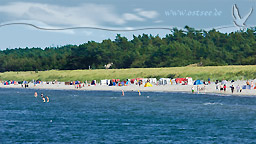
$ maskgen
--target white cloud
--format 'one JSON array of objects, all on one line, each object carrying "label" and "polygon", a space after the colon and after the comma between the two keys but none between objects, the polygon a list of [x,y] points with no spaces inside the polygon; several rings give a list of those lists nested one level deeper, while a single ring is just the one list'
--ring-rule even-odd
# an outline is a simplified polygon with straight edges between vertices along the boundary
[{"label": "white cloud", "polygon": [[33,20],[40,21],[44,23],[57,25],[86,26],[98,26],[105,23],[109,23],[119,25],[123,25],[126,21],[116,14],[113,7],[110,5],[88,4],[84,4],[74,7],[68,7],[56,5],[44,4],[40,3],[18,2],[10,3],[8,5],[4,5],[0,6],[0,13],[5,13],[12,17],[16,19],[25,20]]},{"label": "white cloud", "polygon": [[159,15],[158,12],[154,11],[146,11],[142,9],[138,8],[133,11],[137,12],[140,16],[151,19],[155,18]]},{"label": "white cloud", "polygon": [[163,23],[163,21],[161,20],[158,20],[154,21],[154,23]]},{"label": "white cloud", "polygon": [[127,13],[123,14],[123,16],[124,20],[131,21],[142,21],[146,20],[134,14],[128,13]]}]

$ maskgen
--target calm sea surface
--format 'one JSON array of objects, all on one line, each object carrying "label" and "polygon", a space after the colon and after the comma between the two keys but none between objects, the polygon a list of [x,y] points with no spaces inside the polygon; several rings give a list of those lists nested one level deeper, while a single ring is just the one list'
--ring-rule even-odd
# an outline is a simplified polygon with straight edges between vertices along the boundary
[{"label": "calm sea surface", "polygon": [[[0,143],[112,143],[196,143],[256,143],[256,97],[240,97],[197,94],[177,93],[166,93],[144,92],[139,96],[137,92],[125,92],[125,96],[121,96],[121,92],[84,91],[46,90],[12,89],[0,89]],[[50,103],[43,103],[41,97],[35,98],[33,95],[36,90],[39,94],[42,92],[50,97]]]}]

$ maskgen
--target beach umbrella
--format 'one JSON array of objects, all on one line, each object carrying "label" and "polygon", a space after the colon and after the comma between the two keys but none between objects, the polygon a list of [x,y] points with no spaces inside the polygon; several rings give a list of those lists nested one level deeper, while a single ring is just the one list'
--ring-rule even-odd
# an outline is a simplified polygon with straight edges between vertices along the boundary
[{"label": "beach umbrella", "polygon": [[199,85],[203,84],[203,82],[199,80],[196,80],[194,83],[194,85]]}]

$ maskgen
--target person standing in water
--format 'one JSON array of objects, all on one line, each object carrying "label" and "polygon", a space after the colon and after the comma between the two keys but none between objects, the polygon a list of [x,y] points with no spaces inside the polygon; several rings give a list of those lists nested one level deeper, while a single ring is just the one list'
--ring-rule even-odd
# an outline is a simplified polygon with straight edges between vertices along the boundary
[{"label": "person standing in water", "polygon": [[43,101],[44,103],[45,101],[45,97],[44,99],[43,93],[41,93],[41,97]]},{"label": "person standing in water", "polygon": [[34,94],[34,96],[37,98],[38,95],[36,91]]},{"label": "person standing in water", "polygon": [[122,90],[122,96],[124,96],[124,90]]},{"label": "person standing in water", "polygon": [[48,103],[49,101],[49,97],[47,96],[45,96],[47,100]]}]

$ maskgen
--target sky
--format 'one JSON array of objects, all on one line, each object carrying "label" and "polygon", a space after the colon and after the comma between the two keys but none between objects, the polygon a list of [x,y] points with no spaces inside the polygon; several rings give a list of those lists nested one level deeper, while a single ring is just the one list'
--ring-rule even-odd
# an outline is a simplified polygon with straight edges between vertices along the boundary
[{"label": "sky", "polygon": [[[210,30],[214,28],[224,33],[229,33],[242,29],[256,26],[256,0],[168,0],[110,0],[60,0],[56,1],[48,0],[0,0],[0,50],[3,50],[7,48],[11,49],[15,48],[36,47],[44,48],[49,47],[61,46],[70,44],[77,45],[91,41],[95,41],[100,42],[105,39],[110,39],[114,40],[117,34],[132,39],[133,35],[147,34],[158,35],[162,37],[172,32],[167,29],[152,29],[126,32],[118,31],[109,31],[85,28],[83,29],[56,30],[42,30],[26,25],[15,25],[1,26],[2,25],[12,23],[28,23],[43,28],[57,29],[60,28],[87,27],[100,28],[118,30],[134,30],[142,28],[172,28],[176,27],[182,29],[187,25],[196,29]],[[242,18],[249,13],[252,8],[254,10],[245,23],[246,27],[240,27],[234,24],[233,7],[235,3]]]}]

